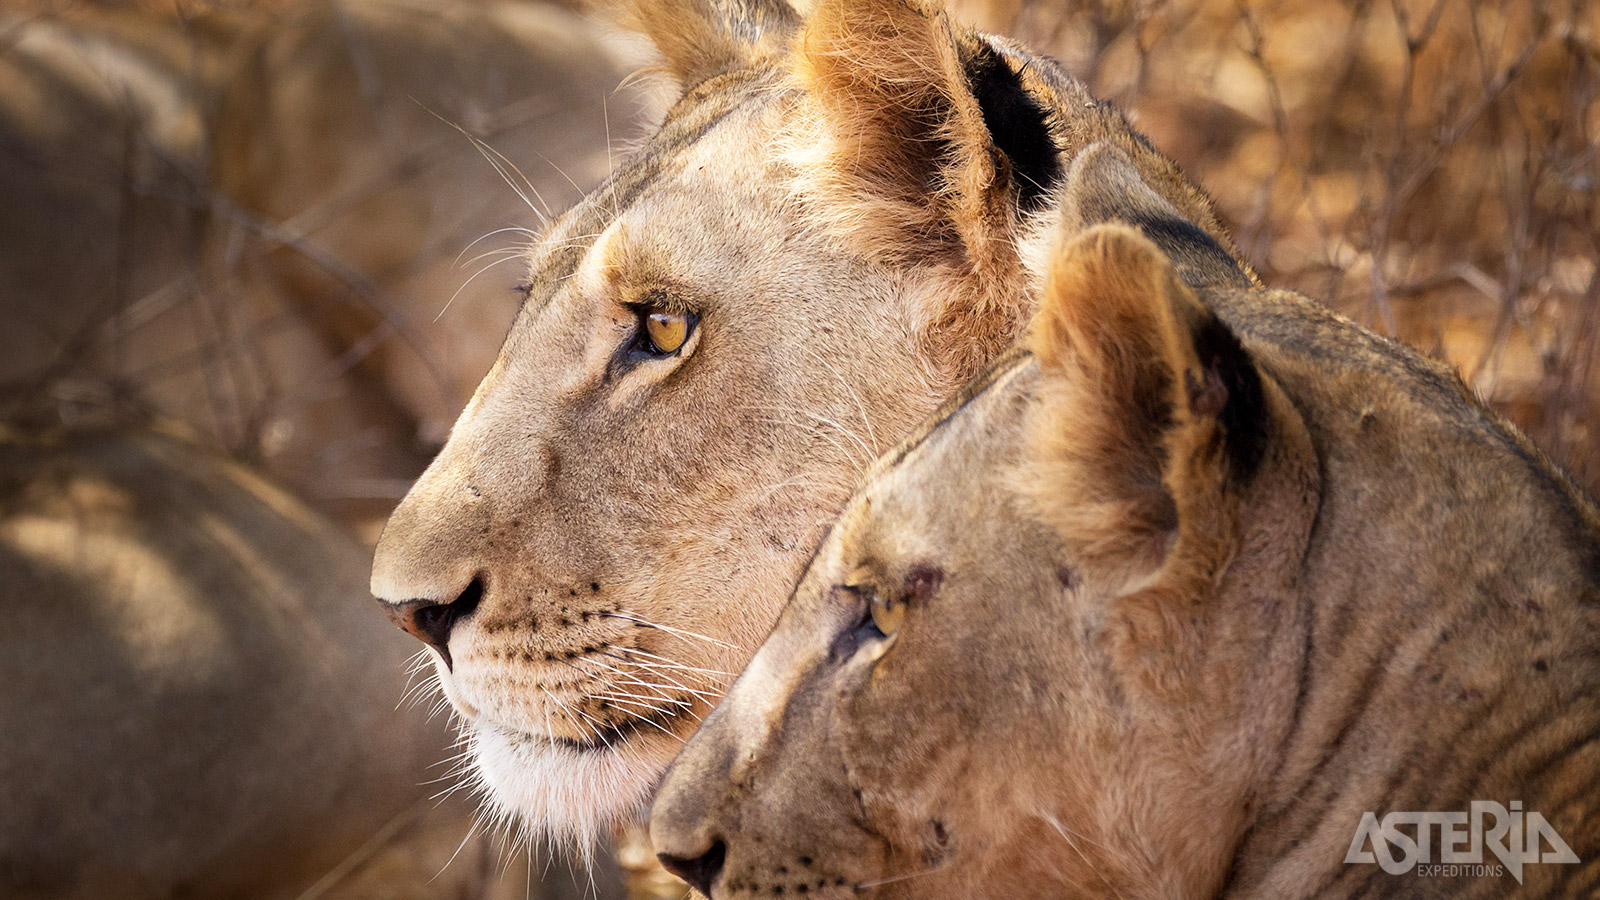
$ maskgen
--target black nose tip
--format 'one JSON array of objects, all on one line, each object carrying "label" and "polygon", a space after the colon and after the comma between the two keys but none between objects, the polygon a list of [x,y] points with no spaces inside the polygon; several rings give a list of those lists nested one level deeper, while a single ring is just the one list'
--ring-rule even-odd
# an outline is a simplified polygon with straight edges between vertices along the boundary
[{"label": "black nose tip", "polygon": [[448,668],[452,665],[447,643],[453,626],[472,612],[482,599],[483,587],[481,578],[475,578],[455,600],[445,604],[430,600],[414,600],[397,603],[382,602],[386,613],[399,627],[439,652]]},{"label": "black nose tip", "polygon": [[707,852],[693,859],[687,859],[664,853],[658,854],[658,859],[667,870],[682,879],[706,897],[711,897],[711,887],[723,867],[726,855],[726,845],[722,840],[716,840]]}]

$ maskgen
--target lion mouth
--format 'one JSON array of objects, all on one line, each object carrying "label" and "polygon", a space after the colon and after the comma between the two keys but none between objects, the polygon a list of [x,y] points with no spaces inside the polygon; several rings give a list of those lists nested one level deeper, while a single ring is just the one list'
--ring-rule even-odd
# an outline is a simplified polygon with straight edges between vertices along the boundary
[{"label": "lion mouth", "polygon": [[632,714],[628,718],[596,728],[590,736],[579,738],[563,736],[546,736],[546,740],[553,746],[584,753],[610,753],[634,736],[643,732],[659,730],[674,738],[678,736],[672,727],[682,720],[679,709],[666,708],[647,713]]},{"label": "lion mouth", "polygon": [[[438,672],[438,685],[468,728],[499,738],[500,743],[530,751],[564,751],[573,758],[597,758],[616,754],[669,743],[681,745],[725,689],[718,670],[693,667],[638,647],[610,643],[545,654],[561,665],[528,670],[529,650],[483,647],[461,657],[454,672]],[[521,659],[525,665],[506,667],[505,659]]]},{"label": "lion mouth", "polygon": [[466,719],[468,726],[475,730],[491,732],[511,745],[538,748],[557,748],[581,754],[604,754],[616,752],[628,745],[633,738],[659,732],[679,741],[685,739],[675,730],[683,721],[688,707],[669,706],[644,712],[629,712],[628,718],[612,722],[589,721],[589,733],[581,736],[573,736],[527,731],[481,715]]}]

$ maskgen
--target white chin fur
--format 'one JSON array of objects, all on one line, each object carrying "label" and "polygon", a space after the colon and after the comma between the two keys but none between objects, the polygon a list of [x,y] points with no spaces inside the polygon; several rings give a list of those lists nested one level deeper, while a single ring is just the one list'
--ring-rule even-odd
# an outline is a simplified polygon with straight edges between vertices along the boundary
[{"label": "white chin fur", "polygon": [[674,741],[663,743],[638,734],[614,750],[582,751],[511,735],[492,727],[472,729],[472,754],[488,802],[503,819],[518,822],[529,834],[582,849],[609,837],[612,826],[643,815],[655,785],[679,745]]}]

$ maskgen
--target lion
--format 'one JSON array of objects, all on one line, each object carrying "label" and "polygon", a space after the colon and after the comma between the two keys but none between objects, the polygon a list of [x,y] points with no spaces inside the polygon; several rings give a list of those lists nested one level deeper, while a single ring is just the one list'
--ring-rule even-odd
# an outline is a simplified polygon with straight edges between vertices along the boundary
[{"label": "lion", "polygon": [[[493,894],[493,879],[463,862],[432,883],[473,823],[466,803],[436,809],[419,774],[446,755],[450,735],[412,704],[400,708],[409,640],[372,626],[359,604],[370,559],[339,528],[255,472],[202,447],[173,427],[107,422],[87,428],[0,428],[0,604],[7,626],[0,636],[7,688],[0,696],[0,797],[0,896],[16,899],[298,898],[311,889],[328,897],[525,896],[520,877]],[[461,857],[492,868],[495,849],[477,844]]]},{"label": "lion", "polygon": [[[1027,341],[876,466],[822,544],[766,644],[672,766],[654,804],[651,836],[665,863],[709,896],[1056,897],[1593,897],[1600,878],[1600,509],[1510,425],[1479,403],[1452,371],[1292,293],[1187,288],[1159,247],[1127,225],[1101,225],[1061,243]],[[1520,857],[1525,834],[1534,857],[1479,878],[1391,867],[1390,840],[1429,863],[1427,836],[1376,825],[1392,811],[1460,812],[1459,845],[1435,848],[1467,854],[1467,810],[1499,803],[1500,847]]]},{"label": "lion", "polygon": [[959,28],[939,11],[899,0],[826,0],[802,17],[780,1],[754,0],[746,5],[660,3],[633,7],[634,22],[652,37],[683,92],[659,129],[608,180],[544,231],[530,257],[525,301],[498,356],[438,455],[389,519],[376,550],[371,590],[398,624],[430,646],[443,688],[470,735],[476,773],[498,809],[549,835],[586,838],[641,812],[665,766],[774,622],[783,597],[866,466],[1011,343],[1030,315],[1032,274],[1024,249],[1033,228],[1054,229],[1065,201],[1089,216],[1105,213],[1099,168],[1081,158],[1092,143],[1113,148],[1162,202],[1144,226],[1192,248],[1181,265],[1193,283],[1253,283],[1207,200],[1112,107],[1095,101],[1057,65],[1005,40]]}]

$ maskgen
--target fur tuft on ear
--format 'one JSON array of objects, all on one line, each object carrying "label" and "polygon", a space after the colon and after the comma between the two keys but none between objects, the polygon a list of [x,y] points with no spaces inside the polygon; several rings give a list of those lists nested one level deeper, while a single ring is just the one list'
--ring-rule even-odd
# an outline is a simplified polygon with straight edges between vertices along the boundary
[{"label": "fur tuft on ear", "polygon": [[1148,238],[1127,226],[1102,224],[1057,249],[1030,341],[1041,371],[1041,396],[1029,427],[1027,489],[1042,519],[1056,528],[1087,570],[1113,584],[1191,597],[1203,595],[1237,550],[1239,487],[1250,480],[1264,453],[1267,424],[1260,374],[1235,336],[1179,279],[1172,263]]},{"label": "fur tuft on ear", "polygon": [[647,35],[663,57],[665,70],[686,88],[722,72],[748,65],[762,58],[777,57],[785,50],[789,38],[798,27],[800,18],[786,0],[612,0],[613,18],[627,28]]},{"label": "fur tuft on ear", "polygon": [[792,63],[813,111],[797,133],[802,189],[835,233],[846,235],[867,255],[916,270],[930,280],[928,308],[918,310],[933,357],[962,379],[1007,345],[1021,324],[1028,291],[1016,249],[1018,208],[1035,205],[1055,179],[1059,164],[1043,110],[1024,90],[1004,59],[980,36],[955,30],[942,10],[908,0],[821,0],[812,12],[796,44]]},{"label": "fur tuft on ear", "polygon": [[[796,67],[824,116],[825,137],[833,142],[834,172],[840,187],[895,213],[895,217],[921,226],[929,217],[927,207],[930,196],[943,190],[940,169],[962,149],[963,136],[982,134],[982,119],[975,100],[958,91],[962,72],[954,37],[946,16],[897,0],[825,0],[813,11],[796,49]],[[974,159],[979,177],[991,176],[992,159]]]}]

